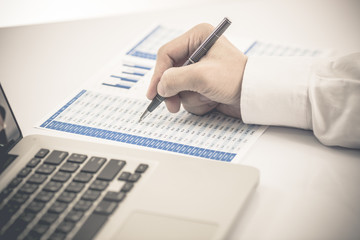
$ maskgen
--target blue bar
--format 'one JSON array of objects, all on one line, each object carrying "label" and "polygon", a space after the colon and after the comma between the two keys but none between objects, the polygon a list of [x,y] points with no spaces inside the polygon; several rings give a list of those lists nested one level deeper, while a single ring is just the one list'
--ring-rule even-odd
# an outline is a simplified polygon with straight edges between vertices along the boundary
[{"label": "blue bar", "polygon": [[172,143],[167,141],[165,146],[164,149],[165,150],[169,150],[172,145],[170,144]]},{"label": "blue bar", "polygon": [[190,146],[184,145],[183,144],[179,152],[180,153],[185,153],[189,147]]},{"label": "blue bar", "polygon": [[115,141],[132,144],[174,152],[195,156],[202,157],[210,159],[230,162],[236,155],[235,153],[231,153],[218,151],[202,148],[166,141],[149,138],[128,134],[95,128],[55,121],[51,121],[45,128],[52,129],[67,132],[95,137],[105,139],[115,140]]},{"label": "blue bar", "polygon": [[207,153],[211,150],[204,149],[203,150],[200,155],[200,157],[204,157],[203,158],[207,155],[209,154]]},{"label": "blue bar", "polygon": [[131,134],[127,142],[127,143],[134,144],[134,143],[136,137],[132,135]]},{"label": "blue bar", "polygon": [[146,138],[145,141],[144,146],[149,146],[150,143],[152,139],[148,138]]},{"label": "blue bar", "polygon": [[219,159],[219,156],[221,152],[219,151],[215,151],[214,155],[213,153],[213,158],[211,158],[216,160]]},{"label": "blue bar", "polygon": [[218,158],[216,159],[220,160],[224,157],[225,153],[223,152],[219,152]]},{"label": "blue bar", "polygon": [[106,131],[105,134],[105,138],[109,140],[110,139],[112,134],[111,131]]},{"label": "blue bar", "polygon": [[129,86],[117,84],[114,84],[102,83],[102,85],[114,87],[128,89],[132,88]]},{"label": "blue bar", "polygon": [[147,53],[139,51],[135,51],[132,55],[132,56],[144,58],[152,60],[156,60],[156,54]]},{"label": "blue bar", "polygon": [[156,139],[152,139],[149,144],[148,147],[155,148],[157,140]]},{"label": "blue bar", "polygon": [[186,147],[184,154],[192,155],[191,154],[192,150],[196,147],[190,146],[187,148]]},{"label": "blue bar", "polygon": [[154,148],[159,149],[160,149],[161,144],[165,141],[159,140],[158,140],[155,145]]},{"label": "blue bar", "polygon": [[123,64],[123,66],[137,68],[147,70],[151,70],[151,67],[148,67],[137,65]]},{"label": "blue bar", "polygon": [[252,48],[257,44],[256,40],[244,53],[245,55],[249,53]]},{"label": "blue bar", "polygon": [[135,79],[126,78],[114,75],[110,75],[110,77],[116,78],[120,79],[124,81],[136,83],[139,81]]},{"label": "blue bar", "polygon": [[160,144],[159,149],[165,150],[167,143],[167,141],[162,141]]},{"label": "blue bar", "polygon": [[195,156],[202,156],[202,155],[205,150],[206,149],[200,148],[199,148],[197,152],[197,155]]},{"label": "blue bar", "polygon": [[140,139],[141,141],[140,137],[136,137],[134,141],[133,140],[133,144],[138,145],[139,145]]},{"label": "blue bar", "polygon": [[146,139],[147,138],[141,138],[139,144],[139,145],[144,146]]},{"label": "blue bar", "polygon": [[214,150],[208,150],[207,154],[205,156],[206,158],[210,158],[211,160],[211,158],[215,152]]},{"label": "blue bar", "polygon": [[132,75],[140,76],[144,76],[146,74],[134,72],[128,72],[124,71],[121,73]]}]

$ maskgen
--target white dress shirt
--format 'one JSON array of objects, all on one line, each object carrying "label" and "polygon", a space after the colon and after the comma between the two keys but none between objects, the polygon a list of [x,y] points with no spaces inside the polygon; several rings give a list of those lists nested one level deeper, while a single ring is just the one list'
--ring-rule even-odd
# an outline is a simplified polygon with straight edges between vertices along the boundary
[{"label": "white dress shirt", "polygon": [[249,57],[244,73],[241,96],[241,110],[242,118],[245,123],[268,125],[286,126],[313,130],[314,134],[323,144],[331,146],[340,146],[352,148],[360,148],[360,52],[343,57],[323,59],[302,57]]}]

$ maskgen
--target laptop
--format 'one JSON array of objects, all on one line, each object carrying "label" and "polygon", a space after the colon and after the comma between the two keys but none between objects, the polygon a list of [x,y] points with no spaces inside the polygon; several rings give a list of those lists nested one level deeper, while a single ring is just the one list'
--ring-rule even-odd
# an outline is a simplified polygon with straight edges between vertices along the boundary
[{"label": "laptop", "polygon": [[257,185],[259,177],[258,170],[248,166],[148,150],[138,150],[121,146],[109,145],[50,136],[34,135],[23,137],[3,90],[0,84],[0,165],[0,239],[180,239],[225,239],[232,225]]}]

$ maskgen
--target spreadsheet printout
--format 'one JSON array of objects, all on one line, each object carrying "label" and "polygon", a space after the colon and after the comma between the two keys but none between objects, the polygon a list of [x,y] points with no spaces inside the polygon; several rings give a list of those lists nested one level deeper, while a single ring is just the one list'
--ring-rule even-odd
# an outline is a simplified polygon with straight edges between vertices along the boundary
[{"label": "spreadsheet printout", "polygon": [[[124,53],[113,63],[95,78],[88,86],[81,90],[61,107],[39,124],[38,128],[70,133],[129,144],[133,146],[144,147],[216,160],[232,162],[240,162],[241,158],[262,133],[266,130],[267,126],[244,124],[241,120],[224,115],[215,111],[202,116],[193,115],[182,109],[176,114],[169,113],[164,104],[159,106],[148,118],[139,123],[139,117],[149,104],[145,94],[156,60],[156,53],[159,47],[182,33],[178,30],[162,26],[156,26]],[[267,56],[275,55],[280,56],[316,56],[322,53],[318,50],[301,48],[268,43],[259,41],[244,41],[239,47],[246,55]]]},{"label": "spreadsheet printout", "polygon": [[265,128],[261,126],[243,124],[241,119],[231,118],[219,113],[215,112],[202,116],[198,116],[182,111],[177,114],[170,114],[164,105],[160,106],[149,118],[139,123],[138,121],[143,109],[147,107],[148,102],[140,99],[118,96],[83,90],[65,106],[40,126],[45,128],[127,143],[162,150],[212,159],[226,161],[231,161],[241,149],[255,135],[259,135],[259,130]]}]

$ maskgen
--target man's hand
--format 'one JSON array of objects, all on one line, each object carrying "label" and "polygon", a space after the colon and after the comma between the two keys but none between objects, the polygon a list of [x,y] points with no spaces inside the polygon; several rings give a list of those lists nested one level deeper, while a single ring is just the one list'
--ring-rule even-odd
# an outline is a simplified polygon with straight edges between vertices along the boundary
[{"label": "man's hand", "polygon": [[216,108],[219,111],[230,116],[241,118],[240,107],[240,99],[242,78],[247,59],[247,57],[227,40],[223,35],[218,40],[202,59],[198,62],[187,66],[182,66],[184,63],[197,48],[210,34],[213,31],[214,27],[208,24],[199,24],[179,37],[171,41],[160,48],[157,55],[157,61],[147,94],[148,99],[153,99],[157,93],[166,98],[165,102],[169,111],[174,113],[179,111],[181,102],[186,110],[197,115],[202,115]]}]

